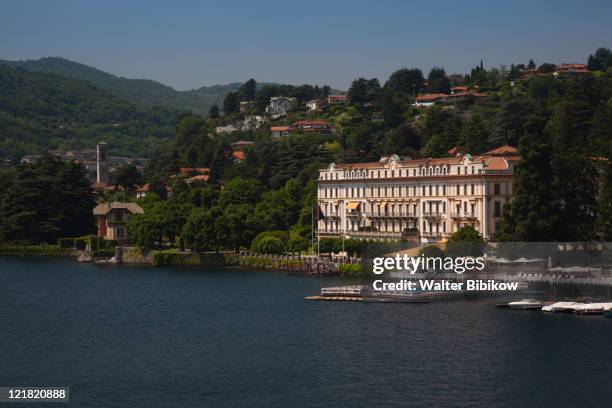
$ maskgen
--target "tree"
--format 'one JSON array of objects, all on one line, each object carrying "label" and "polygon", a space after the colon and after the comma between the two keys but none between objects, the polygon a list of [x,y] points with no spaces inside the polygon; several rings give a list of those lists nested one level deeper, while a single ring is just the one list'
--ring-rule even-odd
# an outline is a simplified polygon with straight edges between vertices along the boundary
[{"label": "tree", "polygon": [[495,118],[495,123],[491,138],[491,144],[495,146],[500,146],[506,144],[513,146],[517,146],[524,133],[524,127],[527,120],[535,109],[532,102],[526,99],[513,99],[503,103]]},{"label": "tree", "polygon": [[392,73],[389,79],[385,84],[385,87],[397,93],[414,96],[418,95],[421,91],[423,89],[425,80],[422,72],[419,68],[406,69],[408,68],[403,68]]},{"label": "tree", "polygon": [[392,129],[385,134],[385,138],[383,142],[383,152],[386,154],[394,154],[392,153],[414,155],[421,147],[421,137],[415,127],[409,124],[405,124],[398,128]]},{"label": "tree", "polygon": [[513,201],[505,206],[503,216],[497,229],[497,239],[504,241],[528,241],[544,242],[553,240],[553,226],[550,217],[553,210],[552,205],[552,193],[550,187],[553,172],[551,167],[552,149],[548,138],[544,131],[545,124],[541,116],[531,115],[525,126],[525,133],[519,144],[519,153],[522,159],[516,170]]},{"label": "tree", "polygon": [[78,237],[94,231],[95,229],[92,214],[92,210],[95,204],[90,182],[87,176],[87,172],[83,165],[73,162],[68,162],[61,166],[57,173],[58,181],[58,186],[62,197],[60,201],[63,205],[63,210],[60,210],[62,216],[59,226],[62,236],[67,237]]},{"label": "tree", "polygon": [[218,105],[214,104],[214,106],[213,104],[209,110],[208,115],[208,117],[211,119],[216,119],[220,117],[220,111]]},{"label": "tree", "polygon": [[163,229],[161,221],[156,214],[147,213],[143,214],[135,214],[128,219],[127,224],[127,230],[131,242],[143,250],[147,251],[156,247],[161,248],[163,241]]},{"label": "tree", "polygon": [[586,133],[581,130],[580,110],[576,109],[575,104],[563,101],[559,106],[549,126],[553,144],[553,156],[551,162],[553,176],[551,182],[554,203],[553,216],[547,216],[554,220],[555,235],[558,241],[575,242],[586,242],[594,239],[596,219],[597,174],[588,147],[588,141]]},{"label": "tree", "polygon": [[556,65],[551,63],[543,63],[537,68],[538,73],[550,73],[555,71]]},{"label": "tree", "polygon": [[239,112],[239,102],[240,102],[238,94],[235,92],[231,92],[226,95],[226,96],[223,102],[223,110],[226,116],[227,115],[234,113]]},{"label": "tree", "polygon": [[462,124],[460,119],[454,111],[443,109],[438,106],[433,106],[425,112],[425,117],[420,126],[421,132],[427,137],[423,151],[424,155],[430,157],[442,157],[446,155],[450,147],[457,145]]},{"label": "tree", "polygon": [[222,208],[233,204],[240,205],[249,205],[254,206],[260,198],[262,188],[260,184],[257,180],[239,178],[241,177],[236,177],[227,183],[221,192],[219,199],[219,204]]},{"label": "tree", "polygon": [[594,55],[593,54],[588,57],[588,69],[592,71],[606,71],[612,64],[612,52],[607,48],[602,47],[597,49]]},{"label": "tree", "polygon": [[182,229],[182,239],[186,247],[190,248],[194,251],[207,250],[217,250],[221,248],[218,229],[219,224],[214,221],[220,216],[219,207],[214,207],[210,209],[202,208],[195,208],[188,216],[185,224]]},{"label": "tree", "polygon": [[429,91],[432,93],[441,93],[450,94],[450,81],[446,74],[444,69],[439,67],[434,66],[429,73],[428,76]]},{"label": "tree", "polygon": [[536,68],[536,65],[534,61],[532,60],[534,59],[530,59],[528,64],[526,68],[528,69],[532,69]]},{"label": "tree", "polygon": [[241,86],[238,90],[238,96],[239,94],[241,100],[246,101],[251,101],[255,98],[256,88],[257,84],[255,80],[251,78],[242,85]]},{"label": "tree", "polygon": [[60,237],[76,237],[94,232],[92,211],[95,203],[85,169],[82,165],[72,162],[65,163],[49,155],[45,155],[34,164],[21,163],[15,170],[3,174],[4,178],[0,182],[2,189],[0,195],[0,241],[40,243],[44,242],[52,244]]},{"label": "tree", "polygon": [[133,190],[137,186],[142,185],[144,181],[141,174],[134,164],[130,163],[126,163],[117,168],[111,175],[112,182],[116,187],[121,186],[127,190]]},{"label": "tree", "polygon": [[364,78],[358,78],[352,82],[351,86],[348,91],[348,95],[350,103],[359,107],[365,107],[370,104],[375,100],[380,88],[379,81],[375,78],[368,80]]},{"label": "tree", "polygon": [[457,257],[458,256],[481,256],[484,252],[484,241],[481,235],[474,227],[468,225],[462,227],[457,231],[452,234],[447,244],[447,253],[451,256]]},{"label": "tree", "polygon": [[[225,206],[222,213],[215,221],[216,226],[218,243],[221,247],[230,248],[237,251],[242,247],[248,246],[256,234],[256,227],[252,216],[253,208],[251,205],[243,204],[230,204]],[[221,197],[220,202],[224,198]]]},{"label": "tree", "polygon": [[301,237],[296,237],[290,239],[287,244],[287,251],[292,252],[297,252],[298,254],[308,249],[309,243],[305,238]]},{"label": "tree", "polygon": [[230,155],[230,147],[228,143],[224,140],[220,140],[216,145],[210,163],[210,172],[208,182],[213,185],[217,184],[221,181],[225,168],[226,164],[228,164]]},{"label": "tree", "polygon": [[603,167],[598,199],[598,230],[600,233],[600,237],[601,241],[612,242],[612,137],[608,141],[607,152],[605,160],[600,160],[600,165]]},{"label": "tree", "polygon": [[489,131],[481,115],[477,114],[474,114],[465,125],[462,130],[461,139],[458,144],[465,147],[467,152],[474,154],[481,154],[488,150],[489,146]]},{"label": "tree", "polygon": [[281,254],[284,250],[284,246],[281,240],[275,237],[271,236],[267,236],[260,241],[259,248],[259,252],[266,254]]}]

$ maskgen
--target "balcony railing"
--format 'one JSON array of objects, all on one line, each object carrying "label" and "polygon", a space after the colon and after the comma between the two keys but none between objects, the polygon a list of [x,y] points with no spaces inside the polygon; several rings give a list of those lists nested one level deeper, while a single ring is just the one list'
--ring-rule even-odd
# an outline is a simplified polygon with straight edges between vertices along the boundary
[{"label": "balcony railing", "polygon": [[354,231],[348,230],[344,231],[320,230],[316,233],[323,238],[323,236],[330,237],[338,237],[343,235],[353,237],[376,238],[395,238],[400,239],[402,235],[402,232],[384,231]]},{"label": "balcony railing", "polygon": [[350,236],[361,237],[370,237],[391,238],[401,238],[401,232],[383,231],[346,231],[346,235]]},{"label": "balcony railing", "polygon": [[380,213],[368,213],[365,215],[369,218],[418,218],[418,215],[416,213],[408,212],[389,212],[387,213],[384,212]]},{"label": "balcony railing", "polygon": [[445,214],[444,212],[440,211],[427,211],[423,213],[423,216],[427,218],[438,218]]},{"label": "balcony railing", "polygon": [[476,213],[472,212],[459,212],[457,213],[452,213],[451,216],[453,218],[472,219],[477,218],[477,217]]}]

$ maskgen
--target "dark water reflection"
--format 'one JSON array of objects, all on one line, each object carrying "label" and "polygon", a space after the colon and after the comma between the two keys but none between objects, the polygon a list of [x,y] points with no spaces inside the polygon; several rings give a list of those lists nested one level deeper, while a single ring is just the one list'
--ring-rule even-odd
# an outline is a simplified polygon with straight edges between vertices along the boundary
[{"label": "dark water reflection", "polygon": [[86,407],[396,407],[493,407],[612,407],[612,319],[502,310],[492,307],[500,298],[450,301],[431,304],[376,304],[307,302],[302,297],[317,293],[320,280],[253,271],[98,267],[67,262],[0,258],[0,386],[29,385],[68,385],[72,387],[71,406]]}]

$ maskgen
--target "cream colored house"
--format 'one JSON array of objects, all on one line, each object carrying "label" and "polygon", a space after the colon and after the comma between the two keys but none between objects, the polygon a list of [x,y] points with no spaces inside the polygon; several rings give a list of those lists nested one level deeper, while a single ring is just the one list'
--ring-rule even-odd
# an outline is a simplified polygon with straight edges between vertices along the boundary
[{"label": "cream colored house", "polygon": [[486,240],[494,235],[496,221],[501,217],[504,206],[510,201],[512,196],[515,164],[520,160],[516,148],[503,146],[480,156],[458,155],[454,157],[413,159],[400,157],[396,155],[381,158],[379,162],[336,165],[332,163],[328,168],[321,169],[318,182],[318,203],[322,213],[318,222],[318,233],[319,237],[332,236],[343,236],[357,238],[399,239],[410,234],[415,234],[422,243],[439,241],[466,225],[471,225],[481,233]]}]

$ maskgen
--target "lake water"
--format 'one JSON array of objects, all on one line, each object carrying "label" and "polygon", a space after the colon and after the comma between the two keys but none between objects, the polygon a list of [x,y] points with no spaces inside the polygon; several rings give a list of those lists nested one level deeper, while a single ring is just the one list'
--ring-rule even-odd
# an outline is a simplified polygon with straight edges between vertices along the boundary
[{"label": "lake water", "polygon": [[596,316],[586,317],[495,309],[493,305],[501,299],[456,300],[430,304],[382,304],[304,301],[304,296],[318,293],[319,286],[330,281],[255,271],[133,267],[105,267],[64,261],[0,257],[0,386],[41,385],[71,386],[71,407],[495,407],[612,407],[612,319]]}]

